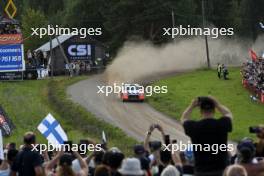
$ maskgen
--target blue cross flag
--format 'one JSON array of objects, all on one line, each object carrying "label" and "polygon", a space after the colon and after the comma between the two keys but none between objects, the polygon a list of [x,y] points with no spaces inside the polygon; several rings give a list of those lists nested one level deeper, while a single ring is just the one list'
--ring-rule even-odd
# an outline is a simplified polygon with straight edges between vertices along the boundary
[{"label": "blue cross flag", "polygon": [[63,141],[68,141],[68,138],[66,134],[57,120],[50,114],[49,114],[42,120],[43,121],[39,124],[38,129],[40,132],[51,144],[56,145],[62,144],[65,142]]},{"label": "blue cross flag", "polygon": [[263,29],[264,29],[264,24],[261,22],[259,22],[260,27]]}]

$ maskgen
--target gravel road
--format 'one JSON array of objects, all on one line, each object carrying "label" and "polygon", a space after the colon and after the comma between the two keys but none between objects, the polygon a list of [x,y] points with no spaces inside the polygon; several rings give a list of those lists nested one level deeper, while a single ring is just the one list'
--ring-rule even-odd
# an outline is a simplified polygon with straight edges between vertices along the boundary
[{"label": "gravel road", "polygon": [[[129,102],[123,103],[117,94],[113,94],[106,96],[103,94],[98,94],[97,91],[99,90],[97,86],[106,85],[106,82],[102,80],[103,75],[95,75],[88,79],[77,83],[71,86],[66,90],[70,98],[75,102],[81,105],[96,116],[98,118],[100,118],[109,123],[120,128],[130,136],[138,140],[139,141],[143,141],[145,135],[147,130],[151,124],[156,123],[162,125],[166,133],[171,135],[171,139],[177,139],[178,141],[187,142],[188,138],[184,133],[181,125],[176,121],[157,111],[150,106],[146,103]],[[157,132],[153,132],[153,139],[160,139],[160,134]]]}]

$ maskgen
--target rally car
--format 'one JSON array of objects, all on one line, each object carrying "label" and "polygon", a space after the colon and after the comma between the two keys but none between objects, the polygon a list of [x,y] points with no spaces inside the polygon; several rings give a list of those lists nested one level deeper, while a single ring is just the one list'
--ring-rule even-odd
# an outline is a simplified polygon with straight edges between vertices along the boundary
[{"label": "rally car", "polygon": [[145,98],[144,93],[144,87],[137,84],[123,84],[122,89],[120,95],[121,98],[123,102],[132,101],[138,101],[143,102]]}]

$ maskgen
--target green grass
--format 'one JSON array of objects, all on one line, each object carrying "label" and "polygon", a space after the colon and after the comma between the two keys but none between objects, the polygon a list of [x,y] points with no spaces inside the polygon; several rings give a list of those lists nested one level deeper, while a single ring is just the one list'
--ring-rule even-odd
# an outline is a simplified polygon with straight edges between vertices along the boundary
[{"label": "green grass", "polygon": [[131,154],[131,148],[136,141],[126,136],[123,131],[95,118],[94,116],[78,105],[73,103],[66,95],[66,90],[67,86],[84,79],[88,77],[76,77],[72,78],[62,77],[58,77],[52,80],[40,80],[17,82],[6,82],[0,83],[0,97],[1,95],[0,103],[14,123],[16,127],[11,136],[4,138],[4,143],[15,142],[18,144],[22,144],[23,134],[28,131],[34,131],[37,135],[37,141],[40,143],[47,143],[46,139],[38,132],[37,127],[43,118],[50,112],[61,124],[65,130],[70,140],[77,143],[81,139],[88,138],[93,139],[100,143],[101,133],[103,129],[110,140],[109,145],[118,147],[126,153]]},{"label": "green grass", "polygon": [[[252,137],[254,136],[249,134],[248,129],[249,126],[257,125],[263,123],[264,113],[264,104],[257,103],[250,100],[250,93],[242,86],[241,81],[240,70],[237,68],[231,68],[230,71],[230,80],[219,80],[216,75],[216,70],[199,70],[158,81],[154,84],[159,85],[168,85],[168,94],[156,94],[153,96],[148,98],[148,102],[155,108],[160,111],[174,118],[179,119],[182,113],[189,104],[194,97],[201,96],[212,95],[216,97],[220,102],[228,107],[232,112],[234,117],[233,126],[233,131],[231,135],[231,139],[236,141],[246,136]],[[197,119],[201,117],[197,109],[193,114],[192,118]]]}]

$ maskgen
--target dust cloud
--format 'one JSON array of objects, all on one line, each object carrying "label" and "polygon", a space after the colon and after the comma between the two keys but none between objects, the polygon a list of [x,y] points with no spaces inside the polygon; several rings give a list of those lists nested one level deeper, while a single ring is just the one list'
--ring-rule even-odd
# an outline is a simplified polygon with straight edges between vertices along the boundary
[{"label": "dust cloud", "polygon": [[[109,83],[118,82],[132,82],[141,78],[149,76],[154,77],[162,73],[179,72],[207,67],[205,45],[204,38],[199,37],[195,38],[177,41],[157,47],[148,42],[126,42],[120,50],[111,65],[109,65],[105,73],[107,79]],[[219,62],[231,66],[240,66],[244,60],[245,61],[248,56],[248,49],[252,46],[249,42],[229,39],[211,39],[208,41],[209,45],[210,58],[212,66],[214,66]]]}]

